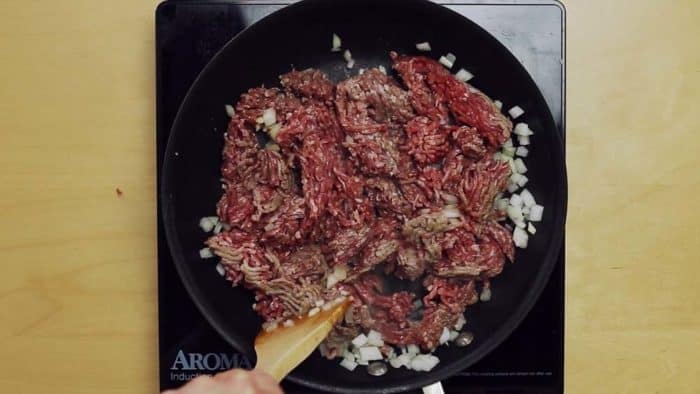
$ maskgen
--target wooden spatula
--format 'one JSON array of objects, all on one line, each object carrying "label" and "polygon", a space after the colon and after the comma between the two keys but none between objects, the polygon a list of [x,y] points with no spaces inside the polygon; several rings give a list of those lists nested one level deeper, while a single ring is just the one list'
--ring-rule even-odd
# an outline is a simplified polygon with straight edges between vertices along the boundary
[{"label": "wooden spatula", "polygon": [[280,327],[270,332],[263,331],[255,338],[255,348],[257,355],[257,362],[256,369],[260,369],[271,375],[279,382],[291,371],[309,356],[326,337],[339,319],[343,317],[349,304],[348,299],[325,311],[322,311],[313,316],[308,316],[294,321],[294,325],[289,327]]}]

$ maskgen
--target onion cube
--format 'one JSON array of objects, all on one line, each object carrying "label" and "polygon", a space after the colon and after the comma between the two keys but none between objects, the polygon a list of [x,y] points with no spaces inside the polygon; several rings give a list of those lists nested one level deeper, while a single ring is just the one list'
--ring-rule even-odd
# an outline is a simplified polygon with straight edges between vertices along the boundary
[{"label": "onion cube", "polygon": [[463,314],[460,314],[457,321],[454,326],[455,330],[459,331],[463,328],[466,323],[466,320]]},{"label": "onion cube", "polygon": [[527,168],[524,162],[521,158],[518,158],[514,160],[514,164],[516,172],[523,174],[527,173]]},{"label": "onion cube", "polygon": [[340,366],[350,371],[353,371],[358,365],[358,363],[352,360],[347,358],[342,358],[344,359],[340,362]]},{"label": "onion cube", "polygon": [[539,222],[542,220],[544,207],[540,205],[535,205],[530,208],[530,211],[528,219],[533,222]]},{"label": "onion cube", "polygon": [[359,348],[363,346],[367,343],[368,339],[366,335],[364,334],[360,334],[352,340],[352,344],[356,347]]},{"label": "onion cube", "polygon": [[534,198],[534,197],[529,190],[525,189],[521,191],[520,196],[522,200],[524,205],[527,207],[531,207],[537,204]]},{"label": "onion cube", "polygon": [[528,240],[528,235],[526,231],[519,227],[516,227],[513,232],[513,240],[516,247],[521,248],[527,248]]},{"label": "onion cube", "polygon": [[266,127],[270,127],[276,123],[277,122],[276,117],[276,112],[274,108],[267,108],[263,113],[262,120],[264,124]]},{"label": "onion cube", "polygon": [[513,133],[519,136],[530,136],[534,134],[527,124],[525,123],[519,123],[515,125],[513,132]]},{"label": "onion cube", "polygon": [[441,335],[439,339],[439,343],[442,344],[446,343],[449,339],[450,335],[450,332],[448,328],[446,327],[444,327]]},{"label": "onion cube", "polygon": [[229,105],[225,105],[225,109],[228,116],[232,118],[233,117],[235,116],[235,110],[233,106]]},{"label": "onion cube", "polygon": [[512,194],[510,199],[509,201],[510,205],[520,207],[522,207],[523,203],[523,201],[520,195],[516,194]]},{"label": "onion cube", "polygon": [[383,346],[384,344],[383,338],[381,334],[381,333],[378,332],[374,330],[370,330],[368,334],[367,335],[367,345],[376,346]]},{"label": "onion cube", "polygon": [[523,187],[526,185],[529,180],[530,179],[526,176],[521,174],[517,174],[520,175],[520,176],[517,182],[516,182],[518,186]]},{"label": "onion cube", "polygon": [[215,256],[211,250],[212,249],[206,248],[204,248],[199,251],[200,258],[205,259],[213,258]]},{"label": "onion cube", "polygon": [[338,35],[334,33],[332,36],[332,51],[336,52],[339,51],[342,45],[342,41],[341,39]]},{"label": "onion cube", "polygon": [[518,136],[518,141],[521,146],[525,146],[530,145],[530,141],[529,136]]},{"label": "onion cube", "polygon": [[359,348],[360,358],[366,361],[371,361],[380,360],[384,359],[378,347],[374,346],[365,346]]},{"label": "onion cube", "polygon": [[507,209],[507,214],[510,219],[515,223],[520,222],[522,222],[524,219],[521,208],[518,206],[509,205]]},{"label": "onion cube", "polygon": [[431,51],[431,46],[429,42],[421,42],[423,43],[418,43],[416,44],[416,48],[420,51]]},{"label": "onion cube", "polygon": [[453,67],[453,63],[449,61],[449,59],[444,56],[441,56],[438,61],[444,66],[450,69]]},{"label": "onion cube", "polygon": [[429,354],[421,354],[414,357],[411,361],[411,369],[418,371],[426,371],[426,372],[431,370],[438,364],[440,360],[436,356]]},{"label": "onion cube", "polygon": [[515,154],[518,156],[523,157],[527,157],[529,153],[529,151],[526,147],[522,146],[521,146],[517,148]]},{"label": "onion cube", "polygon": [[508,112],[511,117],[511,118],[515,119],[524,114],[524,110],[521,107],[517,106],[513,106]]},{"label": "onion cube", "polygon": [[420,353],[420,350],[418,346],[414,344],[411,344],[407,346],[407,352],[410,354],[415,354],[413,355]]},{"label": "onion cube", "polygon": [[463,68],[462,68],[455,74],[455,78],[463,82],[466,82],[470,80],[474,77],[470,72]]},{"label": "onion cube", "polygon": [[536,229],[534,225],[530,222],[527,226],[527,230],[529,233],[534,235],[536,233]]}]

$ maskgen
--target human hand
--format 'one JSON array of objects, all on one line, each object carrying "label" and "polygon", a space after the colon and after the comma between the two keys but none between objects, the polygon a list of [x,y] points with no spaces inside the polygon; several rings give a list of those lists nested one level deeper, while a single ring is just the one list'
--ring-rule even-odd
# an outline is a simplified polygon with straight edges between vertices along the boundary
[{"label": "human hand", "polygon": [[164,392],[161,394],[284,394],[280,387],[271,376],[263,372],[254,370],[250,371],[239,369],[233,369],[213,376],[205,375],[201,375],[179,389]]}]

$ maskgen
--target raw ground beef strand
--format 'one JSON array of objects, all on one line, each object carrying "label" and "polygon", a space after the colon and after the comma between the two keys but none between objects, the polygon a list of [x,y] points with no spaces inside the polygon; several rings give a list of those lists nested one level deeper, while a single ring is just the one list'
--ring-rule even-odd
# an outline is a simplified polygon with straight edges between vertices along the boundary
[{"label": "raw ground beef strand", "polygon": [[[241,96],[224,138],[222,173],[223,193],[216,209],[224,230],[205,242],[221,260],[224,276],[233,284],[255,290],[256,302],[253,307],[269,324],[306,315],[310,310],[338,297],[342,291],[351,295],[354,303],[320,349],[328,358],[338,356],[353,337],[370,329],[378,330],[388,344],[417,344],[427,350],[435,347],[444,328],[454,324],[467,307],[477,301],[476,284],[487,282],[502,271],[506,259],[513,262],[515,250],[510,232],[498,223],[493,204],[498,193],[503,192],[511,174],[509,165],[492,159],[491,154],[510,136],[512,125],[483,93],[460,81],[432,59],[391,55],[400,80],[374,69],[335,84],[320,70],[292,71],[280,77],[282,88],[255,87]],[[419,296],[408,291],[389,292],[379,272],[422,284],[426,292],[418,305]],[[275,109],[275,125],[262,124],[267,109]],[[265,130],[273,140],[262,146]]]}]

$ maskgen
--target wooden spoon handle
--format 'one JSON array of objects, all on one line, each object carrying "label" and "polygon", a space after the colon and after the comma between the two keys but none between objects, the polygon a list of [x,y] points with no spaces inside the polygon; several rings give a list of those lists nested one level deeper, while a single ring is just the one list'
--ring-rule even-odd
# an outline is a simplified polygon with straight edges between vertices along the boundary
[{"label": "wooden spoon handle", "polygon": [[257,355],[256,369],[260,369],[271,375],[279,382],[291,371],[308,357],[328,335],[337,321],[343,316],[350,302],[345,300],[326,311],[322,311],[313,316],[302,318],[294,321],[294,325],[289,327],[280,327],[270,332],[262,332],[256,337],[255,348]]}]

